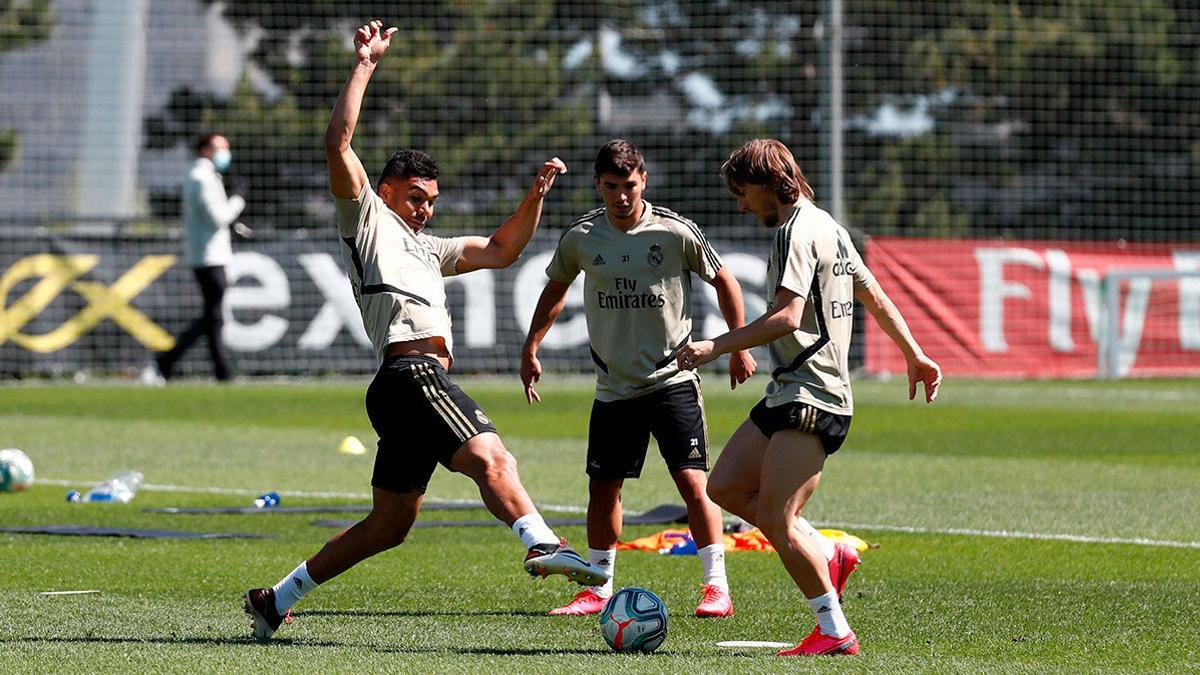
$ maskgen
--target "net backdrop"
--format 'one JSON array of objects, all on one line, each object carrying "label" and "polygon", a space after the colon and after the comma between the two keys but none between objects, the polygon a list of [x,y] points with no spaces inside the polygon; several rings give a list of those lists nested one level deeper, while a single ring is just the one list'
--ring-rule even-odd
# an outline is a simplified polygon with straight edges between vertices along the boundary
[{"label": "net backdrop", "polygon": [[[824,207],[838,212],[870,259],[868,237],[969,241],[1132,242],[1195,248],[1200,231],[1200,6],[1181,0],[1108,0],[1088,2],[829,2],[688,0],[594,1],[276,2],[233,0],[13,0],[0,3],[0,181],[1,274],[0,373],[130,371],[150,353],[121,324],[105,318],[62,350],[34,352],[13,337],[47,334],[72,319],[89,301],[69,285],[33,319],[11,312],[40,278],[11,272],[18,261],[38,253],[95,253],[104,258],[87,277],[110,286],[145,255],[178,253],[179,183],[189,164],[191,139],[204,130],[228,134],[235,156],[227,183],[248,198],[243,220],[257,231],[256,241],[237,248],[274,259],[288,280],[288,291],[231,311],[241,324],[261,326],[270,315],[288,322],[282,336],[269,346],[239,351],[243,373],[370,372],[375,362],[347,325],[323,348],[301,349],[301,339],[330,301],[299,256],[336,253],[321,141],[330,109],[353,63],[351,39],[355,26],[374,16],[400,29],[366,96],[354,146],[373,176],[396,147],[421,147],[439,160],[443,195],[433,227],[442,234],[487,233],[512,212],[541,162],[557,154],[570,166],[545,207],[544,227],[523,262],[551,250],[563,226],[600,203],[589,178],[594,151],[607,139],[624,136],[641,146],[650,164],[649,198],[697,221],[722,253],[739,254],[752,316],[763,307],[761,274],[771,233],[737,212],[716,171],[728,152],[749,137],[774,136],[791,146]],[[452,284],[461,368],[512,373],[525,328],[519,305],[545,278],[516,268],[492,279],[493,339],[469,338],[466,323],[485,307],[467,308],[467,294],[486,288]],[[200,307],[189,273],[178,264],[131,303],[169,332],[178,332]],[[587,371],[592,363],[577,336],[544,354],[550,368]],[[697,334],[720,329],[714,303],[701,296]],[[196,349],[180,367],[185,372],[207,372],[206,355]],[[248,275],[237,282],[250,297],[265,281]],[[967,255],[941,263],[978,274]],[[1010,330],[1045,331],[1037,322],[1013,324]],[[830,131],[840,126],[845,136],[839,151]],[[844,107],[837,114],[831,98],[840,88]],[[841,70],[829,50],[841,44]],[[831,202],[840,182],[843,203]]]}]

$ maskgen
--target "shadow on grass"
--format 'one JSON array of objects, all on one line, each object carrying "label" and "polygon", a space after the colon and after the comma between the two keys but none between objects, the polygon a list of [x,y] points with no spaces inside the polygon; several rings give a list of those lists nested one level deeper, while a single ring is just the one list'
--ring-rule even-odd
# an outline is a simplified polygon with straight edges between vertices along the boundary
[{"label": "shadow on grass", "polygon": [[452,617],[456,616],[467,617],[492,616],[503,617],[549,617],[545,611],[466,610],[459,611],[441,610],[434,611],[426,610],[307,610],[300,612],[293,612],[293,616],[299,619],[306,617],[354,617],[369,618],[392,617],[432,617],[439,616]]},{"label": "shadow on grass", "polygon": [[491,648],[487,647],[467,648],[416,648],[394,647],[392,648],[377,648],[372,651],[383,654],[442,654],[492,656],[563,656],[567,655],[588,656],[600,656],[611,654],[611,650],[603,649],[540,649],[518,648]]},{"label": "shadow on grass", "polygon": [[[64,637],[60,636],[44,637],[0,638],[0,644],[23,643],[100,644],[133,644],[224,646],[253,645],[265,644],[250,636],[214,637],[170,637],[166,636],[139,638],[127,637],[83,636]],[[298,646],[343,648],[350,646],[345,643],[337,642],[305,640],[298,641],[285,638],[271,640],[269,644],[293,644]]]},{"label": "shadow on grass", "polygon": [[[313,648],[362,649],[381,654],[504,656],[611,656],[611,650],[599,648],[550,649],[546,648],[450,647],[381,647],[349,643],[304,639],[276,638],[264,643],[249,636],[223,637],[152,637],[144,638],[89,636],[66,637],[55,636],[49,637],[0,638],[0,645],[21,643],[36,644],[69,644],[186,645],[224,647],[280,645],[301,648]],[[687,657],[691,658],[712,657],[713,653],[691,650],[664,649],[657,652],[658,657]],[[719,655],[723,659],[755,659],[758,654],[732,652]],[[649,654],[640,658],[653,659]]]}]

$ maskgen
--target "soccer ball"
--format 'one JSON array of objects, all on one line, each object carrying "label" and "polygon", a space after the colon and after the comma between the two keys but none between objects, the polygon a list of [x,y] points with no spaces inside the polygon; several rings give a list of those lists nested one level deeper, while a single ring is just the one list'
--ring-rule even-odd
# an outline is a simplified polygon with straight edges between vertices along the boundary
[{"label": "soccer ball", "polygon": [[635,652],[650,653],[657,649],[665,640],[668,626],[668,612],[664,603],[654,592],[641,588],[632,587],[622,589],[613,595],[605,605],[599,617],[601,633],[614,652],[631,653]]},{"label": "soccer ball", "polygon": [[14,492],[26,489],[34,482],[34,466],[29,457],[19,449],[10,448],[0,450],[0,492]]}]

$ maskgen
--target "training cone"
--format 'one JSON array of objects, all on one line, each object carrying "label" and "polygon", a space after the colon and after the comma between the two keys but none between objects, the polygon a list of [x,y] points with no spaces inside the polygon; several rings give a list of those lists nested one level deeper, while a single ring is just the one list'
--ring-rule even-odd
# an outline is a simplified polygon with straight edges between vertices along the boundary
[{"label": "training cone", "polygon": [[362,442],[355,436],[351,435],[344,438],[340,443],[338,447],[338,452],[351,455],[362,455],[366,453],[366,448]]}]

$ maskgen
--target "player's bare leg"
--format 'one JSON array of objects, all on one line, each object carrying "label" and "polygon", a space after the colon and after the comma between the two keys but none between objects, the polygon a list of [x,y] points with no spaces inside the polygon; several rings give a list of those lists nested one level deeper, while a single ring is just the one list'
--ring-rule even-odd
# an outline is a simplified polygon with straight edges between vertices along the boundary
[{"label": "player's bare leg", "polygon": [[331,538],[320,551],[307,560],[308,573],[315,583],[320,584],[346,571],[362,560],[399,545],[405,540],[418,513],[424,495],[420,492],[396,493],[373,487],[373,510],[362,520]]},{"label": "player's bare leg", "polygon": [[517,460],[507,450],[498,435],[492,432],[485,432],[471,438],[459,448],[451,458],[450,469],[471,477],[477,485],[484,503],[493,515],[511,527],[527,548],[524,568],[533,576],[546,576],[550,574],[561,574],[584,586],[595,586],[605,583],[610,577],[581,557],[550,529],[537,511],[519,478]]},{"label": "player's bare leg", "polygon": [[704,471],[697,469],[682,469],[671,474],[677,488],[687,507],[689,527],[704,571],[702,598],[694,614],[700,617],[723,617],[732,616],[734,612],[725,569],[725,554],[721,510],[707,495],[707,477]]},{"label": "player's bare leg", "polygon": [[599,586],[583,589],[564,605],[550,610],[548,614],[556,616],[573,616],[598,614],[613,592],[613,576],[615,569],[616,545],[621,533],[623,513],[621,499],[622,479],[609,480],[590,478],[587,517],[588,547],[588,560],[593,566],[609,575],[608,581]]},{"label": "player's bare leg", "polygon": [[362,520],[331,538],[317,553],[301,564],[274,587],[252,589],[244,595],[244,608],[254,621],[252,634],[261,640],[269,639],[283,622],[290,622],[290,608],[315,587],[351,568],[360,561],[396,546],[404,541],[419,511],[423,496],[422,492],[397,493],[373,487],[373,504],[371,512]]},{"label": "player's bare leg", "polygon": [[520,481],[516,458],[507,450],[499,436],[495,433],[487,432],[471,437],[451,458],[450,469],[468,476],[477,484],[483,502],[494,516],[510,526],[520,517],[535,511],[534,505]]},{"label": "player's bare leg", "polygon": [[820,653],[830,649],[839,653],[858,653],[857,639],[845,619],[836,590],[830,578],[827,560],[818,543],[800,525],[798,518],[820,481],[826,456],[820,438],[791,429],[776,432],[771,439],[763,459],[757,508],[758,526],[772,543],[789,574],[808,600],[817,618],[818,626],[798,647],[779,653],[785,655]]},{"label": "player's bare leg", "polygon": [[621,534],[623,514],[621,499],[622,479],[606,480],[591,478],[589,482],[589,501],[587,511],[587,527],[589,547],[595,549],[609,549],[615,546]]},{"label": "player's bare leg", "polygon": [[769,441],[752,421],[747,419],[740,425],[722,451],[708,477],[707,494],[717,505],[757,527],[757,506],[762,465]]}]

